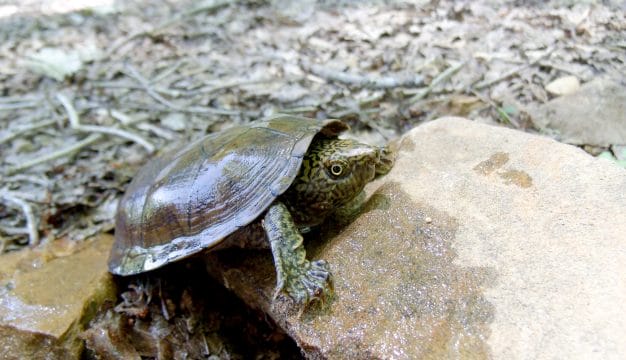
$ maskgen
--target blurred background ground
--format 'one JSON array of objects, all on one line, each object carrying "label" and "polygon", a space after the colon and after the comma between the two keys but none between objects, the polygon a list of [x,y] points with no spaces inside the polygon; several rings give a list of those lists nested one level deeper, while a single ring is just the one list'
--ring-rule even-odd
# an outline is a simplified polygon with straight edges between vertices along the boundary
[{"label": "blurred background ground", "polygon": [[[0,254],[61,239],[80,242],[99,232],[112,231],[116,203],[137,168],[154,154],[213,131],[279,112],[322,118],[339,117],[353,126],[352,136],[380,145],[415,126],[444,115],[454,115],[544,135],[578,145],[591,153],[623,162],[623,141],[591,141],[566,135],[538,118],[544,104],[576,92],[587,84],[609,79],[623,88],[626,76],[626,5],[621,1],[338,1],[109,1],[0,1]],[[462,151],[451,144],[450,151]]]}]

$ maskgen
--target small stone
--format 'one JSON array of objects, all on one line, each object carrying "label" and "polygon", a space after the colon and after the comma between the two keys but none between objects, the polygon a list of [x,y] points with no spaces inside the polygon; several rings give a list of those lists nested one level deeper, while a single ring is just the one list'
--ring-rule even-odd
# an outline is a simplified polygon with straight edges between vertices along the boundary
[{"label": "small stone", "polygon": [[566,95],[574,93],[579,90],[580,86],[580,82],[578,78],[574,76],[565,76],[554,80],[545,86],[546,91],[553,95],[558,96]]},{"label": "small stone", "polygon": [[47,248],[22,251],[0,255],[0,350],[10,349],[10,353],[1,359],[78,359],[83,347],[83,341],[77,337],[103,302],[107,300],[114,301],[116,297],[114,284],[105,264],[113,241],[111,235],[102,235],[76,248],[71,254],[67,252],[71,247],[64,247],[62,252],[57,245]]},{"label": "small stone", "polygon": [[185,114],[181,113],[171,113],[161,119],[161,124],[165,127],[174,131],[181,131],[185,129],[187,125],[186,122],[186,118]]}]

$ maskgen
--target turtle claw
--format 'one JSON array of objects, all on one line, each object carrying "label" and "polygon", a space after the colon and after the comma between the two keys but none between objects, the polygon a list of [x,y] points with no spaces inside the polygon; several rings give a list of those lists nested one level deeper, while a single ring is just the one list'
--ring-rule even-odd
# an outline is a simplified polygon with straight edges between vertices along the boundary
[{"label": "turtle claw", "polygon": [[327,262],[323,260],[318,260],[311,262],[307,262],[298,274],[293,274],[285,279],[285,280],[277,290],[275,297],[280,293],[285,293],[294,300],[305,307],[315,300],[324,302],[325,298],[333,293],[332,278]]}]

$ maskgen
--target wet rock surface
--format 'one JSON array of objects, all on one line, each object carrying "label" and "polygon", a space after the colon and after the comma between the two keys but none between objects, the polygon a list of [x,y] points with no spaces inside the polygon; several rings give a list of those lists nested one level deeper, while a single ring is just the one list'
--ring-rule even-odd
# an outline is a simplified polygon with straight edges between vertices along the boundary
[{"label": "wet rock surface", "polygon": [[207,269],[246,302],[265,311],[293,337],[309,358],[394,358],[398,359],[455,357],[469,358],[623,358],[626,354],[623,338],[626,333],[626,284],[622,281],[626,262],[626,196],[626,171],[607,161],[591,157],[579,149],[541,137],[472,122],[458,118],[446,118],[423,125],[406,134],[400,143],[397,162],[391,173],[368,187],[369,199],[359,216],[347,222],[331,224],[309,235],[308,258],[328,260],[334,274],[335,296],[328,302],[300,312],[284,297],[273,298],[275,278],[270,252],[228,251],[208,255]]},{"label": "wet rock surface", "polygon": [[106,262],[112,241],[111,235],[102,235],[84,244],[78,245],[74,242],[60,240],[45,248],[17,252],[3,255],[0,265],[0,359],[59,359],[78,358],[83,348],[83,343],[78,335],[95,314],[98,308],[106,301],[115,302],[115,287],[107,270]]}]

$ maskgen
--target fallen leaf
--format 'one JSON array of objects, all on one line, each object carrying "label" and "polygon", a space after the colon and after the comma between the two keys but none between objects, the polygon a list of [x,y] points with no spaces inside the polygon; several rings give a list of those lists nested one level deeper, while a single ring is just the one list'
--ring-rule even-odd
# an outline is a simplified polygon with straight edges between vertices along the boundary
[{"label": "fallen leaf", "polygon": [[43,48],[36,53],[27,57],[26,66],[32,71],[52,78],[58,81],[63,81],[67,75],[68,76],[78,71],[83,65],[80,54],[76,51],[68,51],[56,48]]}]

